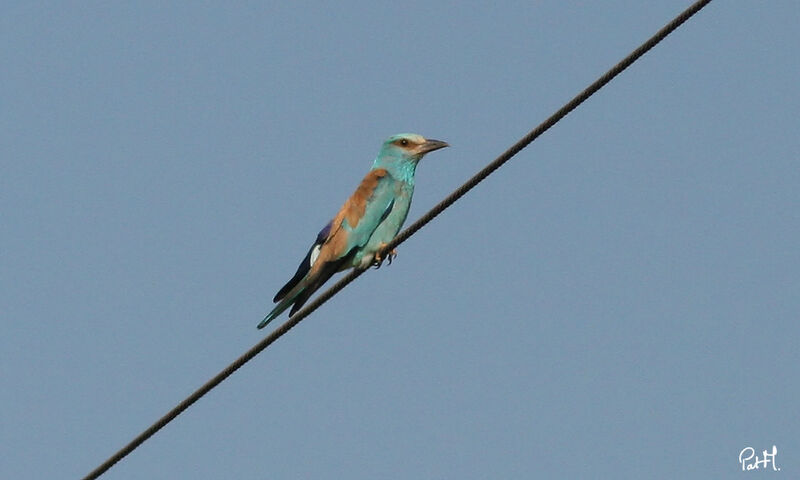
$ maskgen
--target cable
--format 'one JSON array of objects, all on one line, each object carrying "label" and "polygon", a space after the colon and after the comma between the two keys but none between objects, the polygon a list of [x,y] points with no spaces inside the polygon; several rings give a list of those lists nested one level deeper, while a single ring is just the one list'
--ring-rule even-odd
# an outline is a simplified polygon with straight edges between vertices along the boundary
[{"label": "cable", "polygon": [[[462,185],[410,226],[395,237],[384,249],[382,253],[388,252],[405,241],[532,142],[656,45],[691,17],[712,1],[700,0],[689,7],[621,61],[520,140]],[[203,385],[85,477],[84,480],[92,480],[97,478],[130,453],[198,400],[296,325],[367,270],[354,269],[290,318],[283,324]]]}]

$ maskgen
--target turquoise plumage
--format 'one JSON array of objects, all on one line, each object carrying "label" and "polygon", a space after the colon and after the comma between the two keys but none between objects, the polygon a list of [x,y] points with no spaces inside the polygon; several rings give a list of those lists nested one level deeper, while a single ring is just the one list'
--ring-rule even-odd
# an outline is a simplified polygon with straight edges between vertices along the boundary
[{"label": "turquoise plumage", "polygon": [[[386,139],[372,167],[356,190],[344,204],[335,217],[321,230],[295,274],[274,297],[275,307],[258,325],[259,330],[291,306],[290,316],[300,309],[310,296],[326,282],[334,273],[353,267],[363,269],[373,266],[380,266],[384,259],[379,257],[378,252],[396,236],[405,220],[410,206],[414,188],[414,177],[417,164],[426,153],[449,146],[445,142],[426,139],[418,134],[399,134]],[[388,254],[390,263],[395,252]]]}]

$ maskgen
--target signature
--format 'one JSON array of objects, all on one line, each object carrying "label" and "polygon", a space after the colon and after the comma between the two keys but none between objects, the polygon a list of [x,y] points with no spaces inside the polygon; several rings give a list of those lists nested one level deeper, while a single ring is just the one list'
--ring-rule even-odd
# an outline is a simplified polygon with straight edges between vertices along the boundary
[{"label": "signature", "polygon": [[759,458],[756,454],[755,450],[751,447],[747,447],[741,450],[738,458],[743,471],[757,470],[760,468],[766,469],[770,465],[773,471],[780,471],[781,469],[776,465],[775,460],[777,453],[777,447],[773,444],[771,453],[764,449],[762,452],[762,458]]}]

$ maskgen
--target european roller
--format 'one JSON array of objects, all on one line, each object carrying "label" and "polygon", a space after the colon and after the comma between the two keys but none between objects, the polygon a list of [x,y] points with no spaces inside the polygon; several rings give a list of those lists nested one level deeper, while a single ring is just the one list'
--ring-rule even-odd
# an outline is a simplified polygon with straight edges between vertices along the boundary
[{"label": "european roller", "polygon": [[[398,134],[387,139],[383,144],[371,168],[355,191],[347,200],[332,220],[321,230],[291,279],[278,292],[272,301],[278,304],[258,325],[259,330],[291,306],[290,316],[300,309],[312,294],[317,290],[335,273],[350,268],[366,269],[371,266],[379,267],[384,260],[379,253],[396,235],[406,219],[413,195],[415,171],[418,163],[425,154],[449,146],[446,142],[426,139],[419,134]],[[387,256],[390,263],[396,253],[392,251]]]}]

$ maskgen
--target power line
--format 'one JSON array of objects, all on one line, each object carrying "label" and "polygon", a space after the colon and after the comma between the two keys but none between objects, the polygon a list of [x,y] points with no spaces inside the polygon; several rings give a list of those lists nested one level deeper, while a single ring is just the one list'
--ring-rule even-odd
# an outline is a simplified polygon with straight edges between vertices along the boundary
[{"label": "power line", "polygon": [[[622,60],[516,143],[397,236],[383,249],[384,254],[398,246],[405,241],[532,142],[613,79],[709,3],[712,0],[698,0]],[[130,453],[224,380],[283,335],[366,271],[354,269],[290,318],[283,324],[203,385],[85,477],[84,480],[92,480],[97,478]]]}]

